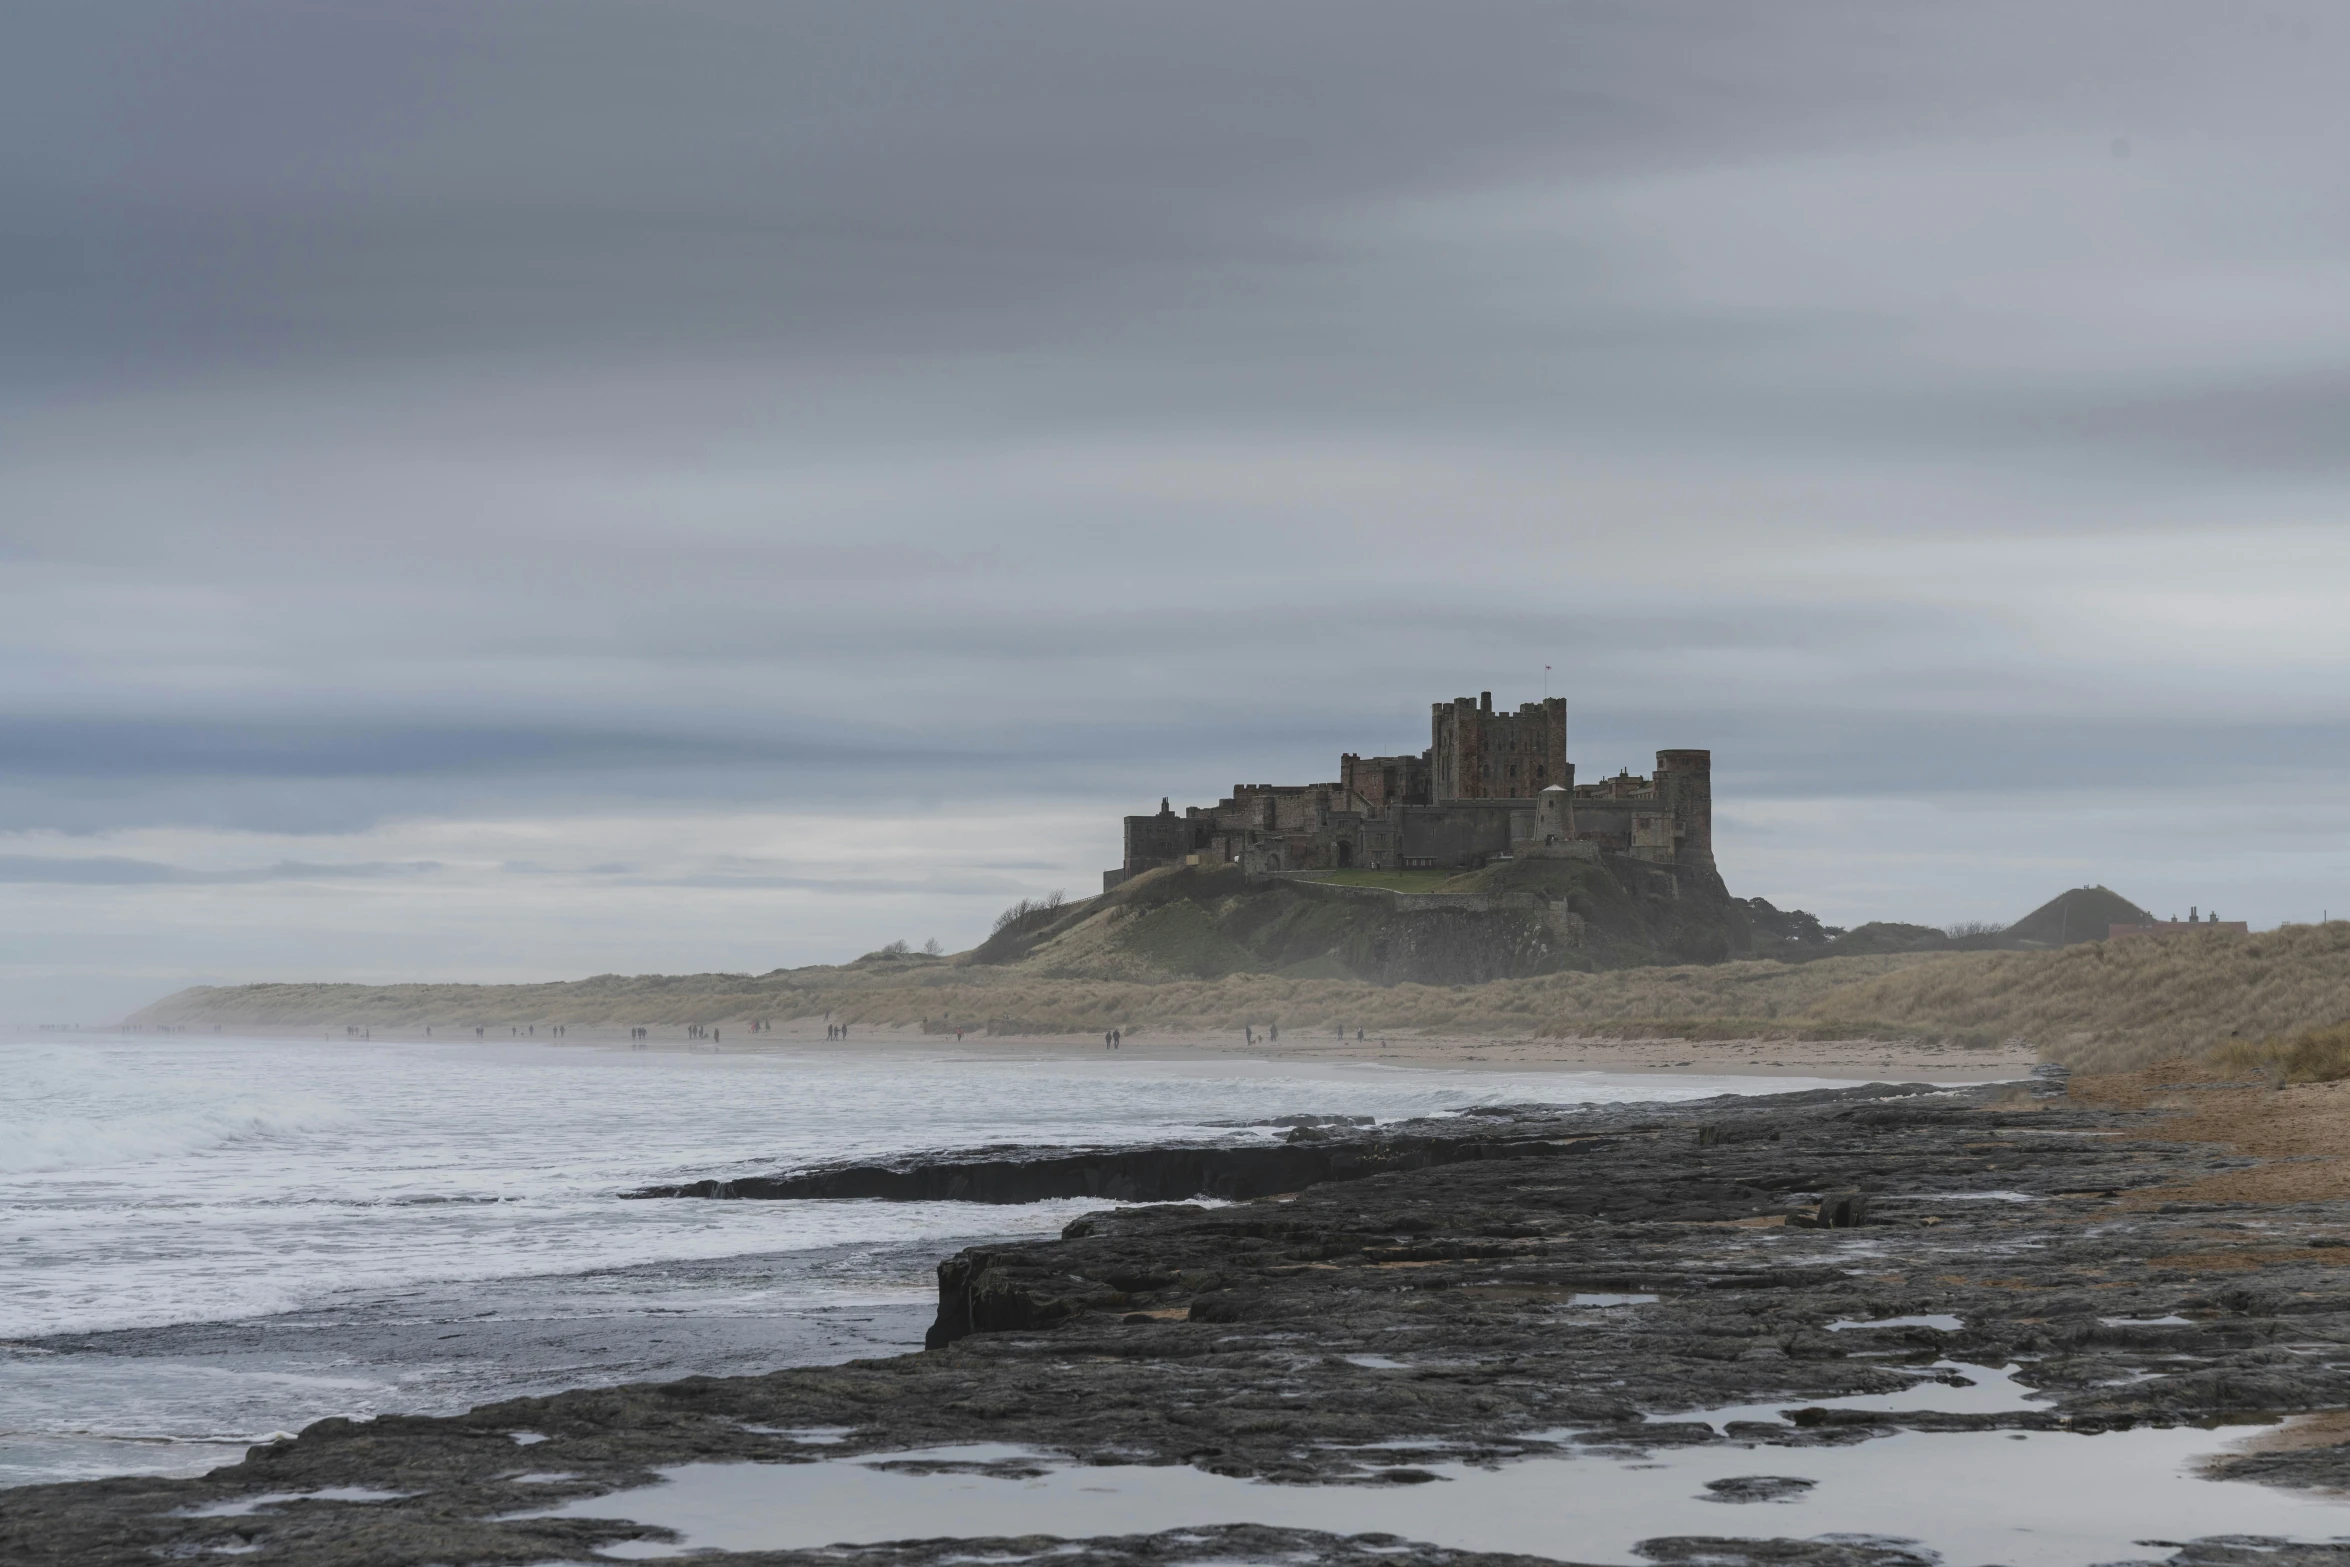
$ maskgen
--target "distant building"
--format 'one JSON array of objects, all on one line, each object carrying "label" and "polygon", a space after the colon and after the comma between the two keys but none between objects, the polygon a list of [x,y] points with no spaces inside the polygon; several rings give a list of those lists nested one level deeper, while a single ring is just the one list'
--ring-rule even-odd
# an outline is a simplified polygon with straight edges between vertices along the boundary
[{"label": "distant building", "polygon": [[2128,936],[2169,935],[2203,932],[2249,933],[2248,921],[2219,921],[2216,916],[2202,917],[2198,909],[2191,908],[2189,918],[2185,920],[2150,921],[2141,923],[2114,923],[2108,929],[2109,940]]},{"label": "distant building", "polygon": [[1620,775],[1580,785],[1566,756],[1566,703],[1558,697],[1497,714],[1489,693],[1432,705],[1430,748],[1416,756],[1341,756],[1336,782],[1299,785],[1239,784],[1217,805],[1176,812],[1164,798],[1156,815],[1125,817],[1123,864],[1104,874],[1105,891],[1130,876],[1162,866],[1240,864],[1249,875],[1336,869],[1472,869],[1506,856],[1595,858],[1608,852],[1713,878],[1709,750],[1660,750],[1652,777]]}]

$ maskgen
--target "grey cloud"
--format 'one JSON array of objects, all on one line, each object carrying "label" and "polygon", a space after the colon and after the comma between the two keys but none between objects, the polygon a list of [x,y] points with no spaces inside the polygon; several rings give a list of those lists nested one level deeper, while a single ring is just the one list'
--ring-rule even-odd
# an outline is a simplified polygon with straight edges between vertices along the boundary
[{"label": "grey cloud", "polygon": [[1001,877],[978,877],[941,874],[912,877],[870,876],[812,876],[742,871],[641,878],[640,885],[686,889],[750,891],[802,891],[836,894],[850,899],[909,894],[946,898],[981,896],[1013,897],[1028,890],[1029,882]]},{"label": "grey cloud", "polygon": [[167,719],[0,718],[0,745],[17,775],[113,779],[160,775],[177,778],[245,776],[302,780],[479,774],[789,761],[803,765],[853,767],[942,760],[944,755],[914,746],[845,745],[835,740],[754,739],[608,725],[564,728],[400,722],[360,724],[324,719],[197,723]]},{"label": "grey cloud", "polygon": [[313,863],[281,861],[269,866],[219,870],[198,870],[160,862],[113,856],[38,856],[0,855],[0,883],[100,886],[231,885],[284,881],[321,881],[416,877],[445,869],[439,862],[396,862]]},{"label": "grey cloud", "polygon": [[254,3],[197,16],[170,4],[32,7],[12,33],[0,172],[15,189],[16,335],[68,360],[103,345],[117,364],[521,350],[774,340],[821,362],[1033,344],[1037,333],[1148,320],[1162,346],[1219,338],[1214,318],[1272,283],[1293,307],[1344,262],[1344,224],[1385,201],[1516,177],[1581,180],[1899,140],[2063,126],[2100,149],[2123,121],[2147,132],[2177,118],[2177,94],[2218,91],[2252,124],[2292,129],[2293,96],[2237,86],[2252,71],[2325,84],[2293,33],[2230,25],[2187,5],[1976,6],[1962,19],[1836,3],[1794,7],[1481,4],[1437,12],[1404,4],[1195,5],[1164,12],[1021,2],[962,12],[933,5],[767,6],[704,1],[649,16],[619,3],[568,7],[561,20],[447,4],[409,6],[396,22],[366,7]]},{"label": "grey cloud", "polygon": [[194,879],[194,874],[166,864],[120,857],[53,858],[22,856],[0,857],[0,881],[92,885],[153,885]]},{"label": "grey cloud", "polygon": [[2342,438],[2350,426],[2350,370],[2328,366],[2280,366],[2265,372],[2217,373],[2200,384],[2117,389],[2093,404],[2016,394],[2000,408],[1981,410],[1976,425],[1985,444],[2135,464],[2151,469],[2242,473],[2274,485],[2350,475],[2350,447]]}]

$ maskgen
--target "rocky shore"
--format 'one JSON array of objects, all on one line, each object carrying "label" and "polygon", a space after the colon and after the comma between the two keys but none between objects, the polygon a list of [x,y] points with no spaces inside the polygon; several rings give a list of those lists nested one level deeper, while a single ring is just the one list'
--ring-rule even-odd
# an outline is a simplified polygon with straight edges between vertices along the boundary
[{"label": "rocky shore", "polygon": [[[124,1479],[0,1492],[0,1558],[13,1563],[127,1564],[212,1557],[309,1564],[545,1563],[669,1537],[623,1516],[525,1516],[653,1482],[670,1465],[734,1461],[782,1464],[983,1444],[1074,1465],[1166,1465],[1366,1496],[1430,1483],[1434,1466],[1731,1448],[1752,1451],[1752,1473],[1710,1500],[1767,1502],[1800,1479],[1803,1454],[1922,1431],[2093,1432],[2265,1420],[2350,1406],[2350,1203],[2173,1201],[2170,1192],[2256,1163],[2228,1144],[2175,1139],[2176,1111],[2099,1102],[2049,1079],[1955,1091],[1913,1085],[1581,1111],[1491,1110],[1391,1128],[1300,1124],[1270,1148],[1150,1150],[1085,1174],[1087,1155],[989,1154],[905,1169],[820,1171],[764,1187],[697,1185],[656,1201],[853,1194],[1021,1198],[1034,1187],[1163,1198],[1173,1185],[1240,1198],[1109,1209],[1074,1222],[1057,1242],[969,1249],[940,1265],[940,1309],[926,1353],[752,1377],[698,1378],[514,1401],[446,1419],[327,1420],[198,1480]],[[722,1562],[922,1564],[1023,1557],[1144,1564],[1221,1560],[1433,1564],[1507,1560],[1389,1537],[1237,1524],[1058,1541],[989,1538],[695,1557]],[[1933,1557],[1896,1539],[1787,1538],[1726,1508],[1718,1531],[1661,1530],[1637,1549],[1650,1562],[1892,1567]],[[2350,1432],[2321,1417],[2286,1441],[2222,1461],[2222,1470],[2284,1488],[2350,1486]],[[2350,1562],[2350,1548],[2211,1539],[2147,1547],[2148,1562]],[[1971,1411],[1939,1393],[2008,1375],[2038,1399]],[[1767,1412],[1718,1424],[1675,1416],[1750,1406]]]}]

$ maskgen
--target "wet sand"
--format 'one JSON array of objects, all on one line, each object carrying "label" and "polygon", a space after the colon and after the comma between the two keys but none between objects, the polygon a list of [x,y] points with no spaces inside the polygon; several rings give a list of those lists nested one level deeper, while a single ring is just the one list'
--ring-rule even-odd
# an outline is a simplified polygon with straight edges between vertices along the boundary
[{"label": "wet sand", "polygon": [[2350,1144],[2350,1082],[2302,1083],[2274,1089],[2262,1082],[2230,1082],[2226,1073],[2206,1063],[2181,1060],[2131,1073],[2075,1078],[2070,1097],[2079,1102],[2123,1110],[2169,1112],[2165,1133],[2182,1141],[2221,1144],[2261,1162],[2145,1195],[2142,1200],[2266,1204],[2333,1202],[2350,1198],[2350,1161],[2342,1153]]}]

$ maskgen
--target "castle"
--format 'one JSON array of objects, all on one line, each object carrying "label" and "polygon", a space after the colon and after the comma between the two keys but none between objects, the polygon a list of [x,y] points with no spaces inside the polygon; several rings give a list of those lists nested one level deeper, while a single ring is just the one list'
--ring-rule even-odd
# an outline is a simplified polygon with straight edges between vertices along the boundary
[{"label": "castle", "polygon": [[1416,756],[1341,756],[1337,782],[1302,785],[1240,784],[1219,804],[1177,812],[1163,799],[1158,814],[1124,818],[1124,863],[1104,873],[1105,891],[1131,876],[1165,865],[1238,865],[1251,877],[1314,870],[1474,869],[1500,858],[1627,856],[1655,867],[1673,884],[1689,872],[1716,882],[1711,843],[1709,750],[1660,750],[1652,778],[1621,775],[1579,785],[1566,755],[1566,702],[1556,697],[1497,714],[1489,693],[1432,705],[1430,748]]}]

